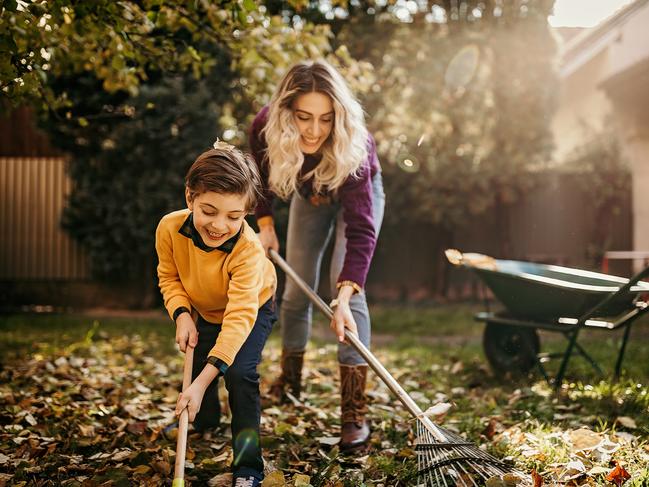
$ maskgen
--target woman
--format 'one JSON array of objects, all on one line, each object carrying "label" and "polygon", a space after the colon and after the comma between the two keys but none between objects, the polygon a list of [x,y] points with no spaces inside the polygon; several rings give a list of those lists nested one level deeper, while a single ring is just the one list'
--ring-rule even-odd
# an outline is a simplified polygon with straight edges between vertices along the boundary
[{"label": "woman", "polygon": [[[369,439],[365,390],[367,364],[353,348],[344,342],[344,328],[358,335],[362,342],[369,347],[371,328],[368,308],[363,290],[383,215],[384,197],[380,168],[374,141],[366,128],[362,108],[341,75],[326,61],[308,61],[295,64],[282,79],[268,106],[263,108],[256,117],[250,130],[250,146],[262,174],[263,197],[255,210],[264,249],[280,249],[272,218],[272,200],[276,196],[290,201],[286,256],[289,265],[312,287],[317,288],[323,254],[333,235],[334,245],[330,273],[334,314],[331,325],[339,339],[338,357],[341,377],[342,449],[352,449],[366,444]],[[284,401],[287,391],[299,398],[304,350],[310,335],[312,310],[309,300],[292,281],[287,280],[280,311],[282,334],[282,372],[271,388],[271,394]]]}]

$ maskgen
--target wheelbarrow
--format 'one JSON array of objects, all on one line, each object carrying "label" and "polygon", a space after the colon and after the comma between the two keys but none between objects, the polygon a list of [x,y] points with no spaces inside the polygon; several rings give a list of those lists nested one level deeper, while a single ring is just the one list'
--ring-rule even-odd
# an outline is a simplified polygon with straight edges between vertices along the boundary
[{"label": "wheelbarrow", "polygon": [[[625,330],[615,364],[615,379],[619,377],[622,363],[632,325],[649,310],[649,283],[641,280],[649,276],[649,267],[630,279],[568,267],[510,260],[501,260],[480,254],[464,253],[449,248],[445,255],[452,264],[468,268],[477,275],[504,307],[501,311],[484,311],[475,315],[475,319],[486,324],[483,336],[483,348],[490,365],[497,373],[527,373],[536,366],[547,381],[557,389],[561,387],[571,355],[575,352],[582,357],[601,375],[602,371],[597,363],[577,341],[580,331],[586,329],[609,330]],[[562,353],[540,353],[540,341],[538,330],[561,333],[569,342]],[[560,358],[561,362],[556,376],[552,379],[543,364],[552,358]]]}]

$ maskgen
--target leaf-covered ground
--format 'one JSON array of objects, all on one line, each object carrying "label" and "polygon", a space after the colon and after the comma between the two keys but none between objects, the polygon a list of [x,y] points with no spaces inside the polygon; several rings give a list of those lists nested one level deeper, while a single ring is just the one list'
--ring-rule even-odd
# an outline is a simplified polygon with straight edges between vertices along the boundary
[{"label": "leaf-covered ground", "polygon": [[[173,329],[166,320],[135,317],[94,321],[89,317],[24,315],[0,318],[0,486],[99,485],[170,485],[175,455],[174,431],[163,430],[174,421],[173,414],[183,357],[173,349]],[[437,422],[461,433],[496,456],[509,459],[525,472],[537,471],[544,485],[615,485],[626,480],[625,486],[649,486],[649,393],[649,355],[647,323],[637,326],[625,362],[625,377],[618,383],[600,379],[576,359],[570,369],[571,379],[558,398],[539,377],[495,377],[487,367],[480,345],[480,327],[470,322],[471,308],[435,309],[392,309],[376,311],[374,352],[425,411],[430,408]],[[305,373],[306,393],[302,404],[268,407],[263,411],[262,436],[268,473],[264,486],[401,486],[418,484],[412,420],[375,376],[370,377],[372,445],[366,454],[345,456],[339,452],[338,376],[335,351],[323,324],[307,354]],[[190,434],[186,485],[229,485],[228,466],[232,459],[227,414],[221,430],[208,435]],[[586,340],[609,372],[617,344],[616,337],[599,334]],[[276,332],[264,351],[262,392],[277,373],[280,350]],[[542,337],[551,349],[562,346],[554,337]],[[624,480],[622,469],[631,477]]]}]

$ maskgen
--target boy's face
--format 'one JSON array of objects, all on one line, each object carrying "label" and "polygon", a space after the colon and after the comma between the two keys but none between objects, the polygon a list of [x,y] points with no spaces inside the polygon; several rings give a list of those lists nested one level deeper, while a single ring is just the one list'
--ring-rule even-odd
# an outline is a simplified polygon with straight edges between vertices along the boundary
[{"label": "boy's face", "polygon": [[186,193],[187,206],[193,213],[193,222],[203,241],[208,247],[218,247],[238,233],[247,213],[246,209],[247,199],[245,195],[226,193],[217,193],[212,191],[196,195],[192,201]]}]

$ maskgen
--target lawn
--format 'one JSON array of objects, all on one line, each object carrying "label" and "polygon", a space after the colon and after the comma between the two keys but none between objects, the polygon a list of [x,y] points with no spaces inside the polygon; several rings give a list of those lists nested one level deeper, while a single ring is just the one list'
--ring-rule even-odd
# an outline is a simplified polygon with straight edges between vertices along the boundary
[{"label": "lawn", "polygon": [[[124,316],[28,314],[0,317],[0,485],[125,485],[170,485],[175,453],[173,433],[162,430],[172,422],[183,356],[174,350],[174,327],[162,313]],[[537,470],[546,485],[615,485],[605,479],[618,462],[631,476],[624,486],[649,486],[649,384],[649,322],[639,323],[633,331],[620,382],[598,376],[578,357],[570,363],[568,380],[558,397],[538,374],[524,377],[496,376],[489,369],[481,349],[482,325],[472,321],[475,305],[448,305],[433,307],[373,307],[374,352],[423,409],[443,403],[451,405],[447,413],[433,419],[447,428],[457,431],[498,457],[510,460],[522,471]],[[315,323],[313,341],[307,353],[305,373],[306,392],[303,404],[266,407],[262,421],[262,439],[269,474],[265,486],[416,486],[413,422],[374,375],[370,379],[372,442],[370,450],[362,456],[343,456],[335,444],[339,432],[336,351],[324,321]],[[221,430],[205,438],[193,433],[189,440],[187,485],[226,485],[230,453],[227,415]],[[591,333],[583,342],[609,374],[613,368],[619,334]],[[279,370],[280,346],[276,329],[264,352],[262,393]],[[555,335],[542,335],[543,350],[560,350],[563,344]]]}]

